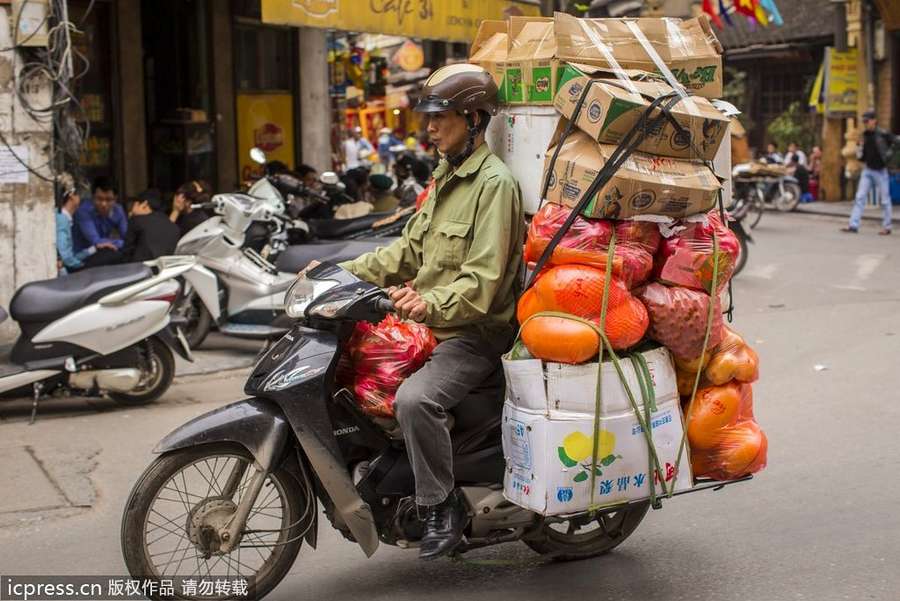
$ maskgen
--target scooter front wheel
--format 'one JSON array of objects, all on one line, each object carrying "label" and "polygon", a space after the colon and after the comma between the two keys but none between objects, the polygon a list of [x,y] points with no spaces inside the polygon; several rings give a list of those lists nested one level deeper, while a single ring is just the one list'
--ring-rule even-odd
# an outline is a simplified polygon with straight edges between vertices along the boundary
[{"label": "scooter front wheel", "polygon": [[531,549],[543,555],[549,555],[555,559],[565,561],[585,559],[605,554],[620,544],[632,534],[647,513],[649,507],[649,503],[629,505],[592,516],[575,516],[563,521],[546,520],[537,536],[529,536],[523,540]]},{"label": "scooter front wheel", "polygon": [[[250,487],[255,474],[252,457],[242,446],[230,444],[210,444],[171,451],[159,457],[149,466],[131,492],[123,517],[121,539],[124,560],[131,576],[160,582],[173,580],[175,597],[183,599],[259,599],[271,591],[288,573],[302,544],[302,536],[315,511],[297,480],[282,466],[266,476],[233,549],[226,553],[220,548],[225,540],[221,534],[234,517],[243,496]],[[188,581],[229,581],[231,592],[220,597],[204,595],[197,589],[179,586]],[[234,582],[248,582],[250,596],[239,593]]]}]

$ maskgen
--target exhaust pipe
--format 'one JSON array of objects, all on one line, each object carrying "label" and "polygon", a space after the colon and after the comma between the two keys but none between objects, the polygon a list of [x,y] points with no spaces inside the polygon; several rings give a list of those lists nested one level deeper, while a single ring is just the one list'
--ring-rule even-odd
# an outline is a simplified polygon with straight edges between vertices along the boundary
[{"label": "exhaust pipe", "polygon": [[141,371],[135,368],[116,368],[118,369],[88,370],[69,374],[69,386],[76,388],[90,390],[94,388],[114,392],[129,392],[138,386],[141,378]]}]

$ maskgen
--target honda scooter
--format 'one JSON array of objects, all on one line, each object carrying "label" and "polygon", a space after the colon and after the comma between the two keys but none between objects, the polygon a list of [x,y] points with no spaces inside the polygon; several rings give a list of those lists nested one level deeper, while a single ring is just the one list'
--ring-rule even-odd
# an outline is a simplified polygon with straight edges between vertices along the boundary
[{"label": "honda scooter", "polygon": [[[285,297],[285,308],[293,322],[289,332],[260,359],[244,387],[250,398],[215,410],[190,421],[164,438],[154,450],[160,454],[135,484],[122,517],[122,549],[129,572],[136,577],[162,579],[172,577],[242,577],[251,581],[256,599],[270,592],[288,573],[304,541],[316,548],[319,503],[331,525],[370,557],[381,543],[406,548],[417,547],[425,529],[414,499],[414,475],[396,423],[369,418],[359,408],[350,391],[335,386],[335,369],[357,321],[378,322],[394,308],[384,291],[331,264],[321,264],[296,280]],[[501,396],[493,404],[460,402],[451,431],[455,479],[470,516],[458,554],[480,547],[521,540],[538,553],[564,560],[588,558],[608,552],[634,532],[648,510],[648,501],[567,516],[543,517],[506,501],[503,494],[505,463],[501,440]]]},{"label": "honda scooter", "polygon": [[[40,399],[44,395],[63,395],[76,392],[90,396],[105,393],[116,402],[127,405],[138,405],[156,401],[169,387],[175,374],[172,350],[191,361],[190,349],[170,317],[172,306],[179,292],[178,278],[195,279],[199,267],[192,257],[163,257],[154,261],[92,268],[62,277],[26,284],[17,291],[10,304],[9,314],[21,327],[21,334],[8,356],[0,361],[0,393],[33,387],[32,422]],[[0,308],[0,323],[9,316]]]}]

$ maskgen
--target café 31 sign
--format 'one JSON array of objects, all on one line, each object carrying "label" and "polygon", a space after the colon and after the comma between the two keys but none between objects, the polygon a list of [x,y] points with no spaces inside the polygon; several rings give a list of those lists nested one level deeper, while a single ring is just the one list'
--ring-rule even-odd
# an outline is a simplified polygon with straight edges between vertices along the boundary
[{"label": "caf\u00e9 31 sign", "polygon": [[539,6],[535,3],[512,0],[262,0],[262,21],[273,24],[301,26],[398,35],[428,39],[468,42],[474,38],[482,19],[502,19],[514,15],[539,16]]}]

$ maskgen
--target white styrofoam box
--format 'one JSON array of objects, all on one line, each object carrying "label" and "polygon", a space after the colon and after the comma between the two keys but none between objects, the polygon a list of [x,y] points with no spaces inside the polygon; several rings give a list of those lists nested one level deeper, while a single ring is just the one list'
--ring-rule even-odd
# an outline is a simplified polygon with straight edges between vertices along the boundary
[{"label": "white styrofoam box", "polygon": [[731,124],[729,123],[726,133],[713,161],[713,172],[723,180],[722,196],[725,206],[729,206],[732,201],[732,192],[733,194],[732,181],[731,148]]},{"label": "white styrofoam box", "polygon": [[[540,413],[517,408],[507,401],[503,414],[503,447],[507,465],[504,480],[504,495],[510,502],[544,515],[565,515],[585,511],[591,506],[591,459],[593,420],[591,416],[568,413],[552,420]],[[650,469],[647,442],[639,422],[632,411],[600,418],[600,451],[594,485],[594,506],[609,506],[650,497],[649,486],[656,472]],[[684,433],[680,403],[674,400],[659,404],[650,421],[654,444],[668,486],[677,492],[690,489],[693,481],[691,471],[688,446],[684,446],[677,476],[675,472],[676,456]],[[662,495],[662,487],[656,484],[657,495]]]},{"label": "white styrofoam box", "polygon": [[486,140],[493,153],[503,160],[520,185],[525,213],[535,214],[539,207],[545,154],[560,117],[553,106],[535,106],[523,105],[502,107],[499,113],[491,119],[486,134]]},{"label": "white styrofoam box", "polygon": [[[507,382],[507,397],[516,407],[543,413],[553,418],[559,412],[571,412],[592,415],[595,411],[595,400],[598,376],[597,362],[578,365],[543,362],[538,359],[512,360],[504,358],[503,364]],[[657,404],[679,399],[674,365],[669,351],[662,346],[642,353],[647,365],[654,388]],[[602,368],[601,416],[631,410],[630,401],[612,361],[604,361]],[[637,403],[642,403],[641,392],[632,362],[627,357],[621,357],[620,362],[628,385]]]}]

